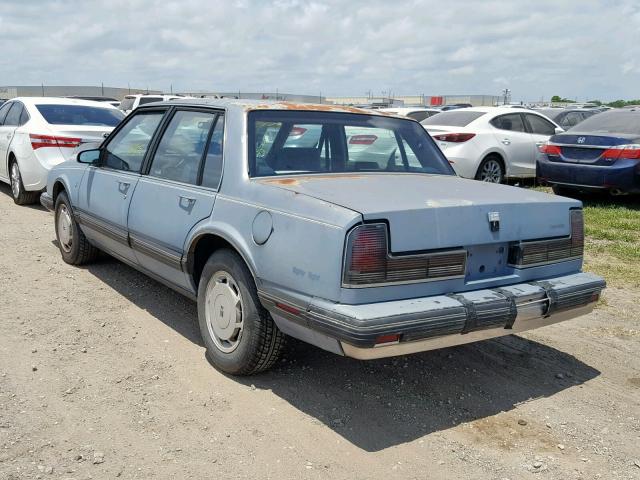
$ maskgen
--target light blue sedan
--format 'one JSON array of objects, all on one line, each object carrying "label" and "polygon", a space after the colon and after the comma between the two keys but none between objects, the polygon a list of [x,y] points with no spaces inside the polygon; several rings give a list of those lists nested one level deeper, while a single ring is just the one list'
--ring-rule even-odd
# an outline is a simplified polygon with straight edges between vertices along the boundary
[{"label": "light blue sedan", "polygon": [[584,240],[582,206],[578,201],[531,191],[459,178],[428,134],[417,121],[371,111],[341,107],[197,99],[151,104],[137,109],[120,124],[99,149],[82,151],[76,159],[51,169],[42,203],[55,213],[55,230],[60,251],[65,262],[78,265],[93,261],[102,250],[197,301],[199,322],[208,357],[217,368],[233,374],[252,374],[269,368],[277,359],[288,335],[335,353],[363,360],[400,355],[512,334],[590,313],[606,284],[601,277],[581,272]]}]

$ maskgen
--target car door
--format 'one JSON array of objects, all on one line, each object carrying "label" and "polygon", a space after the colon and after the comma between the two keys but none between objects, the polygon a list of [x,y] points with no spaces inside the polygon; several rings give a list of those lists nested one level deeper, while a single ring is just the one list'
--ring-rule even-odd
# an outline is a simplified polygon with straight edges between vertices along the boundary
[{"label": "car door", "polygon": [[525,176],[530,173],[531,165],[534,165],[535,159],[535,155],[533,141],[530,133],[527,132],[522,115],[518,112],[498,116],[491,120],[491,125],[495,128],[494,135],[499,144],[500,149],[504,152],[507,176]]},{"label": "car door", "polygon": [[127,217],[132,196],[138,182],[143,162],[148,153],[150,145],[167,109],[139,111],[128,118],[123,125],[114,132],[102,148],[99,162],[95,165],[88,166],[81,182],[75,213],[86,236],[104,250],[128,262],[138,263],[130,246],[127,229]]},{"label": "car door", "polygon": [[140,265],[149,271],[174,285],[187,290],[191,288],[187,276],[183,271],[182,260],[185,255],[184,246],[189,231],[199,222],[211,215],[222,171],[222,143],[224,127],[224,113],[211,110],[184,107],[175,109],[146,167],[146,174],[140,177],[129,209],[128,228],[132,247]]},{"label": "car door", "polygon": [[536,166],[535,161],[539,147],[546,143],[550,137],[556,133],[555,131],[558,125],[556,125],[544,117],[540,115],[532,113],[524,113],[527,128],[531,134],[533,141],[532,149],[533,157],[531,164],[527,165],[527,174],[531,176],[535,176],[536,170]]},{"label": "car door", "polygon": [[[18,102],[7,102],[0,107],[0,178],[4,179],[8,181],[9,176],[7,168],[8,168],[8,163],[7,159],[9,146],[19,122],[11,121],[16,115],[9,116],[9,111],[17,105],[21,108]],[[4,123],[8,116],[9,120],[9,124]]]}]

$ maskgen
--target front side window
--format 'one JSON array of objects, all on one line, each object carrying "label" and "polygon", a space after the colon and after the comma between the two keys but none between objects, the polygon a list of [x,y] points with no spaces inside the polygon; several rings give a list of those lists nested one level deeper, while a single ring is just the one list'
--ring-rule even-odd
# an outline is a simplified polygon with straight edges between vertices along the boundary
[{"label": "front side window", "polygon": [[103,166],[114,169],[128,171],[139,172],[151,140],[164,114],[163,110],[156,112],[146,112],[135,114],[126,124],[122,129],[118,131],[108,144],[105,150]]},{"label": "front side window", "polygon": [[494,118],[490,123],[495,127],[502,130],[512,131],[519,132],[524,132],[526,131],[520,114],[507,114]]},{"label": "front side window", "polygon": [[170,121],[154,155],[149,175],[160,178],[196,185],[198,181],[200,163],[206,149],[210,131],[216,117],[215,113],[209,113],[193,111],[177,111]]},{"label": "front side window", "polygon": [[544,135],[554,135],[556,126],[550,122],[542,117],[538,115],[530,114],[526,114],[527,120],[531,128],[531,133],[535,134]]},{"label": "front side window", "polygon": [[55,125],[73,125],[102,126],[113,127],[117,126],[124,117],[123,113],[116,109],[112,108],[105,108],[80,105],[50,104],[41,104],[35,106],[47,123]]},{"label": "front side window", "polygon": [[410,120],[374,115],[321,112],[265,111],[249,112],[249,168],[251,176],[269,176],[314,173],[333,173],[366,171],[373,172],[410,172],[453,175],[451,167],[426,131],[418,124]]}]

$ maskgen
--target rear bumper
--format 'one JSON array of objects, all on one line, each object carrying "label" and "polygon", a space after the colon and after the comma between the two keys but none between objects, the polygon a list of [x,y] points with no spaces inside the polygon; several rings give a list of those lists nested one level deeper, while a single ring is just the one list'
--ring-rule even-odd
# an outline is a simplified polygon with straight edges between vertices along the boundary
[{"label": "rear bumper", "polygon": [[[314,298],[305,306],[282,300],[264,292],[260,292],[261,301],[284,331],[314,344],[314,338],[322,338],[321,347],[358,359],[371,359],[411,353],[462,344],[528,330],[570,319],[591,312],[606,284],[602,278],[588,273],[579,273],[551,279],[465,293],[359,305],[338,304]],[[381,337],[398,336],[387,343],[380,343]],[[330,345],[333,339],[339,348]],[[293,322],[295,329],[289,328]]]},{"label": "rear bumper", "polygon": [[552,162],[546,159],[539,158],[537,164],[537,176],[540,181],[550,184],[568,186],[579,189],[603,189],[610,190],[615,189],[630,193],[640,193],[640,168],[637,161],[629,160],[619,160],[609,166],[595,166],[587,164],[560,162]]},{"label": "rear bumper", "polygon": [[54,207],[52,198],[47,192],[43,192],[40,197],[40,201],[41,205],[45,207],[48,211],[53,211]]}]

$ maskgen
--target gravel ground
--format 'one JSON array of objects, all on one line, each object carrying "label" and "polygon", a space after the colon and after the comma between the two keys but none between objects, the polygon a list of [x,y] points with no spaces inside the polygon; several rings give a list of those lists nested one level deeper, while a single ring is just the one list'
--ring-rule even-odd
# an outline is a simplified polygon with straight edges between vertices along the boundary
[{"label": "gravel ground", "polygon": [[207,363],[197,326],[195,304],[109,257],[83,269],[64,265],[56,248],[52,216],[39,207],[17,207],[11,200],[7,186],[0,187],[0,319],[0,479],[60,478],[65,479],[151,478],[396,479],[640,479],[640,315],[637,311],[640,293],[632,289],[608,289],[605,302],[589,316],[521,335],[417,355],[366,363],[342,358],[293,341],[284,358],[271,372],[250,378],[233,378],[217,372]]}]

